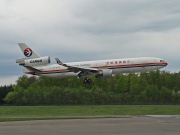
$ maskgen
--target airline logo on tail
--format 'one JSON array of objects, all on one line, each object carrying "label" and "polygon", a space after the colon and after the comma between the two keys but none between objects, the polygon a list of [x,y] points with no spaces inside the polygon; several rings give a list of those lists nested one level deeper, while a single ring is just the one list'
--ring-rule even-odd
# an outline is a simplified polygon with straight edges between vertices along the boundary
[{"label": "airline logo on tail", "polygon": [[27,57],[30,57],[32,54],[32,50],[30,48],[26,48],[24,51],[24,55]]}]

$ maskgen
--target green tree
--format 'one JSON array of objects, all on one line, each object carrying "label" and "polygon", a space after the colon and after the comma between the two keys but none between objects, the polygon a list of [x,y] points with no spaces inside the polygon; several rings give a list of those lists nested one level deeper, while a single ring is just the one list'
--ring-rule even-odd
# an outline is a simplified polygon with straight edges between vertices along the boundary
[{"label": "green tree", "polygon": [[8,86],[4,85],[6,86],[1,86],[0,89],[0,105],[3,104],[5,104],[5,101],[3,100],[9,92],[13,91],[13,86],[11,85]]},{"label": "green tree", "polygon": [[128,77],[124,75],[119,75],[119,76],[115,84],[115,91],[118,93],[126,93],[128,89]]},{"label": "green tree", "polygon": [[152,103],[153,104],[158,102],[159,93],[158,88],[156,85],[147,85],[145,89],[146,96],[148,100],[147,102],[151,104]]},{"label": "green tree", "polygon": [[172,99],[172,92],[167,88],[163,86],[160,91],[160,99],[161,103],[165,103],[166,104],[171,103]]}]

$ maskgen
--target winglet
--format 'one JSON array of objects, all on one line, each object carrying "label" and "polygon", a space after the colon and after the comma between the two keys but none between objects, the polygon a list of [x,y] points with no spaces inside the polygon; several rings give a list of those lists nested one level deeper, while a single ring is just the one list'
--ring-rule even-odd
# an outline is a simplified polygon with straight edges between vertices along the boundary
[{"label": "winglet", "polygon": [[56,60],[57,64],[62,65],[64,64],[57,58],[54,59]]}]

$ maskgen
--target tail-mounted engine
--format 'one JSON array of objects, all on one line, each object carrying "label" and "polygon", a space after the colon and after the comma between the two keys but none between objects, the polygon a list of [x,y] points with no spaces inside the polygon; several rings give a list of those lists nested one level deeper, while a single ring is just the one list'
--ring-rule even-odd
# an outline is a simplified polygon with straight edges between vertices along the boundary
[{"label": "tail-mounted engine", "polygon": [[19,63],[19,65],[26,66],[33,66],[46,65],[50,63],[50,57],[48,56],[44,57],[30,59],[24,58],[25,59],[20,59],[16,60],[16,63]]}]

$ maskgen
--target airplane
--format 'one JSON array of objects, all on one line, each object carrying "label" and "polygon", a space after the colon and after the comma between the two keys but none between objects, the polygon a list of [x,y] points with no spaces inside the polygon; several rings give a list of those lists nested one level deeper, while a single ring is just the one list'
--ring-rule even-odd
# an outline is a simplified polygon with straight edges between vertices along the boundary
[{"label": "airplane", "polygon": [[83,84],[89,84],[92,82],[89,76],[94,76],[97,78],[105,78],[110,77],[117,74],[127,73],[146,72],[157,70],[162,68],[168,65],[168,63],[162,59],[161,58],[149,57],[130,58],[116,59],[100,60],[92,61],[74,62],[68,63],[64,63],[57,58],[55,58],[57,64],[49,64],[51,63],[50,58],[49,56],[42,57],[38,54],[31,48],[24,43],[18,43],[20,48],[26,58],[18,59],[16,61],[20,66],[24,66],[23,72],[26,74],[36,75],[39,76],[44,76],[60,78],[69,77],[75,76],[79,78],[84,78]]}]

